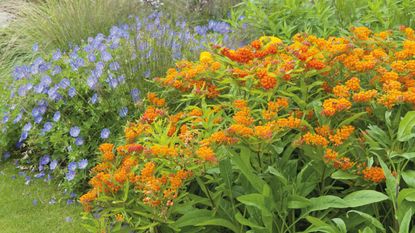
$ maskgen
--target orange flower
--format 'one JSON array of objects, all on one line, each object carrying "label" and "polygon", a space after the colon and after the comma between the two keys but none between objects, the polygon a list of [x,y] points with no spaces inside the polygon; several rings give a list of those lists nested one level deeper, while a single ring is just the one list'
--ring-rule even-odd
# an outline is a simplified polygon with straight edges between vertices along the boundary
[{"label": "orange flower", "polygon": [[355,162],[353,162],[347,157],[342,157],[344,158],[340,158],[336,160],[335,160],[333,164],[334,168],[338,169],[339,168],[344,171],[349,169],[353,167],[355,164]]},{"label": "orange flower", "polygon": [[310,60],[308,63],[307,61],[307,66],[308,68],[312,68],[317,70],[321,70],[321,69],[325,68],[326,65],[323,62],[316,59],[314,59]]},{"label": "orange flower", "polygon": [[123,222],[124,220],[124,216],[121,214],[116,214],[115,217],[116,221],[119,222]]},{"label": "orange flower", "polygon": [[230,132],[242,137],[248,137],[253,135],[254,134],[254,130],[253,129],[241,124],[234,124],[229,127],[229,132]]},{"label": "orange flower", "polygon": [[214,152],[210,147],[204,146],[202,147],[200,147],[196,152],[197,155],[201,158],[207,161],[211,162],[215,162],[217,161],[216,156]]},{"label": "orange flower", "polygon": [[327,137],[331,134],[331,130],[329,126],[327,125],[323,125],[323,126],[315,128],[316,133],[322,136]]},{"label": "orange flower", "polygon": [[353,77],[346,82],[346,86],[351,90],[353,91],[357,91],[360,90],[360,81],[357,77]]},{"label": "orange flower", "polygon": [[119,169],[114,175],[114,177],[117,182],[122,184],[123,183],[126,181],[128,177],[127,178],[127,173],[125,169]]},{"label": "orange flower", "polygon": [[353,101],[356,102],[367,102],[371,100],[376,96],[378,92],[375,90],[370,90],[366,91],[360,91],[359,93],[355,93],[353,96]]},{"label": "orange flower", "polygon": [[326,99],[323,103],[323,114],[327,116],[332,116],[337,112],[339,112],[345,110],[350,109],[352,104],[347,99],[343,98],[338,99],[330,98],[331,99]]},{"label": "orange flower", "polygon": [[236,123],[241,124],[247,126],[252,125],[254,121],[253,117],[250,116],[250,110],[248,108],[244,108],[234,114],[233,119]]},{"label": "orange flower", "polygon": [[329,144],[329,142],[326,138],[322,136],[317,134],[313,134],[309,132],[304,135],[303,135],[302,139],[306,144],[313,145],[317,145],[325,147]]},{"label": "orange flower", "polygon": [[260,79],[260,83],[262,87],[266,90],[272,89],[276,86],[277,82],[277,80],[273,77],[266,75],[268,76],[265,76],[261,78]]},{"label": "orange flower", "polygon": [[362,172],[364,179],[377,183],[379,183],[385,180],[386,179],[385,176],[383,169],[380,167],[366,167]]},{"label": "orange flower", "polygon": [[99,151],[100,149],[101,153],[107,153],[111,152],[112,154],[114,147],[114,145],[109,143],[103,143],[105,144],[101,144],[99,147]]},{"label": "orange flower", "polygon": [[213,133],[210,137],[210,141],[221,144],[232,144],[236,142],[238,140],[235,138],[230,137],[223,131]]},{"label": "orange flower", "polygon": [[350,96],[349,89],[347,86],[342,85],[338,85],[334,87],[332,91],[333,91],[333,94],[337,97],[348,97]]},{"label": "orange flower", "polygon": [[370,35],[371,35],[372,32],[366,27],[356,27],[352,29],[352,31],[356,37],[357,37],[361,40],[368,40]]},{"label": "orange flower", "polygon": [[155,156],[163,156],[176,157],[178,156],[178,152],[177,151],[174,147],[170,147],[166,145],[152,145],[150,151],[151,149],[151,153]]},{"label": "orange flower", "polygon": [[141,171],[141,178],[145,180],[150,177],[154,175],[153,174],[155,170],[155,163],[153,162],[147,162],[144,166],[144,167]]},{"label": "orange flower", "polygon": [[339,154],[335,151],[331,149],[326,149],[324,156],[324,159],[327,161],[325,162],[334,161],[337,159],[338,155]]},{"label": "orange flower", "polygon": [[276,126],[280,127],[291,128],[291,129],[298,128],[301,126],[301,119],[293,117],[294,116],[290,116],[287,118],[281,118],[276,121]]},{"label": "orange flower", "polygon": [[114,160],[115,156],[113,152],[107,152],[103,154],[102,160],[105,161],[110,161]]},{"label": "orange flower", "polygon": [[337,130],[337,131],[334,135],[330,135],[329,138],[332,143],[336,146],[338,146],[344,143],[345,139],[346,141],[354,131],[355,128],[353,126],[349,125],[345,126],[344,126]]},{"label": "orange flower", "polygon": [[260,138],[263,139],[270,139],[272,137],[273,133],[273,132],[270,126],[268,125],[264,125],[266,126],[255,126],[255,135]]},{"label": "orange flower", "polygon": [[97,196],[97,192],[96,189],[92,189],[90,190],[85,194],[80,197],[80,202],[83,204],[88,204],[86,203],[91,202],[95,200]]}]

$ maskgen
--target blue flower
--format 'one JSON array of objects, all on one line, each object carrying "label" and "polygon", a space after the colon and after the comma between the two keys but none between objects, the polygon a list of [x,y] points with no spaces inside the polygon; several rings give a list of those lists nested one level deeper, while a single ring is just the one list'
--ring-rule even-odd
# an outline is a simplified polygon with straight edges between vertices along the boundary
[{"label": "blue flower", "polygon": [[77,126],[75,126],[71,128],[70,131],[70,135],[75,138],[79,136],[80,132],[80,128]]},{"label": "blue flower", "polygon": [[111,60],[112,58],[111,54],[105,50],[103,51],[101,51],[101,59],[105,62],[107,62]]},{"label": "blue flower", "polygon": [[151,76],[151,72],[152,71],[148,70],[143,74],[145,78],[149,78]]},{"label": "blue flower", "polygon": [[72,99],[76,94],[76,89],[73,87],[72,87],[68,90],[68,94]]},{"label": "blue flower", "polygon": [[71,171],[75,171],[77,167],[77,163],[75,162],[70,162],[68,165],[68,170]]},{"label": "blue flower", "polygon": [[34,177],[37,178],[41,178],[45,176],[45,173],[43,172],[42,172],[35,174]]},{"label": "blue flower", "polygon": [[79,161],[78,164],[78,168],[81,169],[85,169],[86,168],[88,164],[88,160],[87,159],[83,159]]},{"label": "blue flower", "polygon": [[89,76],[87,79],[87,86],[88,84],[89,88],[93,89],[91,88],[95,88],[95,87],[98,82],[98,78],[97,78],[93,76]]},{"label": "blue flower", "polygon": [[139,101],[139,97],[140,91],[136,88],[135,88],[131,90],[131,96],[133,100],[134,104],[135,103]]},{"label": "blue flower", "polygon": [[65,78],[61,80],[59,84],[59,87],[63,89],[65,89],[70,86],[70,80],[66,78]]},{"label": "blue flower", "polygon": [[41,113],[40,112],[40,108],[38,107],[36,107],[32,109],[32,116],[35,117],[39,116]]},{"label": "blue flower", "polygon": [[44,84],[41,83],[35,86],[34,87],[34,91],[38,94],[42,93],[44,89]]},{"label": "blue flower", "polygon": [[97,93],[93,93],[95,94],[91,97],[91,103],[94,104],[97,102],[98,98],[98,94]]},{"label": "blue flower", "polygon": [[74,171],[68,171],[70,172],[66,173],[66,179],[69,181],[73,180],[75,178],[76,172]]},{"label": "blue flower", "polygon": [[45,114],[47,110],[47,104],[43,105],[41,105],[39,106],[39,110],[41,115]]},{"label": "blue flower", "polygon": [[70,205],[74,203],[74,200],[72,199],[68,199],[67,201],[67,205]]},{"label": "blue flower", "polygon": [[35,116],[34,122],[37,124],[42,123],[40,122],[44,119],[43,118],[42,116],[37,116],[36,118]]},{"label": "blue flower", "polygon": [[124,75],[120,75],[118,78],[118,82],[121,84],[123,84],[125,81],[125,76]]},{"label": "blue flower", "polygon": [[23,131],[27,131],[27,132],[31,130],[32,126],[33,125],[29,122],[30,123],[25,124],[23,128]]},{"label": "blue flower", "polygon": [[111,88],[115,89],[118,85],[118,80],[112,77],[112,75],[109,75],[109,78],[107,80],[108,83]]},{"label": "blue flower", "polygon": [[22,118],[22,113],[19,113],[16,117],[13,122],[15,124],[19,122]]},{"label": "blue flower", "polygon": [[122,107],[119,111],[119,116],[122,117],[122,118],[127,116],[128,112],[128,108],[126,107]]},{"label": "blue flower", "polygon": [[3,118],[2,123],[7,123],[9,120],[9,116],[7,115],[6,114]]},{"label": "blue flower", "polygon": [[68,223],[73,221],[74,220],[70,217],[66,217],[65,219],[66,223],[67,221]]},{"label": "blue flower", "polygon": [[54,113],[53,119],[55,122],[59,121],[60,117],[61,117],[61,113],[58,111]]},{"label": "blue flower", "polygon": [[89,55],[88,53],[88,60],[91,62],[95,62],[96,60],[96,56],[94,54],[90,53]]},{"label": "blue flower", "polygon": [[60,66],[56,65],[56,67],[55,65],[51,73],[53,76],[54,76],[60,73],[61,73],[62,69]]},{"label": "blue flower", "polygon": [[101,132],[101,138],[103,139],[107,139],[110,135],[110,130],[108,128],[104,128]]},{"label": "blue flower", "polygon": [[80,146],[82,146],[84,143],[84,139],[81,137],[77,137],[75,141],[75,145]]},{"label": "blue flower", "polygon": [[50,156],[49,155],[45,155],[41,157],[40,162],[41,165],[47,165],[50,161]]},{"label": "blue flower", "polygon": [[117,62],[111,62],[109,66],[110,70],[115,71],[117,71],[120,67],[119,63]]},{"label": "blue flower", "polygon": [[28,135],[28,132],[27,131],[23,131],[20,137],[19,142],[22,142],[27,139]]},{"label": "blue flower", "polygon": [[25,179],[25,185],[29,185],[29,184],[31,181],[31,177],[30,176],[26,176]]},{"label": "blue flower", "polygon": [[38,202],[35,198],[32,202],[32,203],[35,207],[38,203]]},{"label": "blue flower", "polygon": [[46,122],[44,125],[42,132],[43,131],[44,132],[48,132],[52,129],[53,125],[51,122]]},{"label": "blue flower", "polygon": [[36,44],[33,44],[32,49],[33,52],[37,52],[39,48],[38,43],[34,43]]},{"label": "blue flower", "polygon": [[52,57],[53,61],[56,61],[60,59],[62,55],[61,51],[59,50],[61,49],[57,49],[53,54]]},{"label": "blue flower", "polygon": [[49,86],[52,82],[52,81],[51,77],[50,77],[46,75],[42,77],[41,82],[43,84],[46,86]]},{"label": "blue flower", "polygon": [[10,152],[6,151],[3,155],[3,159],[5,160],[9,159],[11,155]]},{"label": "blue flower", "polygon": [[58,161],[57,160],[53,160],[50,164],[49,166],[51,170],[53,170],[57,167]]}]

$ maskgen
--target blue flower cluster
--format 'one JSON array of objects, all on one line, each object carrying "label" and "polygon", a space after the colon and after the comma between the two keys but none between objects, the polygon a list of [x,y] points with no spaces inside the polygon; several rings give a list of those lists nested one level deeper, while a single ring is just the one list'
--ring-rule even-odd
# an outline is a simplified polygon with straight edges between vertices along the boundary
[{"label": "blue flower cluster", "polygon": [[[103,33],[87,39],[83,45],[71,47],[71,51],[62,51],[58,49],[48,56],[36,58],[32,63],[16,67],[13,73],[13,81],[10,86],[10,96],[7,101],[9,109],[3,113],[2,124],[3,139],[10,145],[23,149],[28,145],[39,154],[48,154],[36,159],[39,172],[36,177],[47,177],[57,168],[62,168],[58,165],[67,164],[65,179],[70,182],[75,179],[77,169],[85,169],[88,164],[88,160],[93,161],[93,155],[99,144],[111,137],[117,137],[126,121],[134,117],[136,106],[142,93],[146,91],[147,79],[164,73],[166,69],[179,59],[197,57],[198,53],[211,43],[227,43],[231,29],[227,23],[210,21],[208,25],[190,28],[185,21],[165,22],[161,13],[154,13],[145,18],[131,17],[131,23],[112,27],[107,37]],[[3,158],[10,158],[10,152],[5,152]],[[36,51],[40,48],[36,43],[32,49]]]}]

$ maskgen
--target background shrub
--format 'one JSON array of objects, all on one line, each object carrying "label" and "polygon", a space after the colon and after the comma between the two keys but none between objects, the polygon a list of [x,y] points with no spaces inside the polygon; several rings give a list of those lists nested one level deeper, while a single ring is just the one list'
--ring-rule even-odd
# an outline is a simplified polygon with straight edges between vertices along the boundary
[{"label": "background shrub", "polygon": [[415,1],[413,0],[392,1],[384,0],[371,0],[367,1],[351,0],[320,0],[314,1],[292,0],[244,0],[233,12],[233,16],[229,21],[235,28],[240,17],[244,18],[241,22],[238,27],[246,27],[248,24],[248,35],[249,39],[254,39],[262,35],[275,35],[288,41],[296,33],[303,32],[320,36],[326,37],[330,35],[339,35],[345,32],[346,29],[352,26],[366,26],[376,31],[395,28],[401,25],[414,27]]}]

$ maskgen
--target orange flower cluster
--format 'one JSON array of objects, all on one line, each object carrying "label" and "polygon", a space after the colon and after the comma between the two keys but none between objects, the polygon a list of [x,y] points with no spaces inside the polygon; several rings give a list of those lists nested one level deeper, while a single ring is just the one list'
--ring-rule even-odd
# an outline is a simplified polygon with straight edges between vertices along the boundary
[{"label": "orange flower cluster", "polygon": [[366,168],[362,171],[362,172],[364,179],[377,183],[384,181],[386,179],[385,176],[383,169],[379,167],[370,167]]},{"label": "orange flower cluster", "polygon": [[[169,69],[164,77],[156,79],[155,83],[165,89],[159,93],[148,93],[141,116],[136,122],[130,122],[125,129],[125,144],[116,147],[112,144],[104,144],[99,147],[102,162],[92,169],[91,190],[80,198],[86,209],[90,209],[97,197],[108,195],[114,197],[124,192],[127,183],[135,188],[130,194],[133,198],[153,207],[160,213],[167,214],[166,209],[174,204],[189,179],[194,175],[204,174],[206,165],[214,166],[224,155],[221,151],[239,146],[245,146],[255,151],[269,146],[282,139],[292,130],[299,134],[300,140],[295,146],[314,146],[325,153],[320,158],[335,168],[359,174],[367,181],[377,183],[385,180],[383,170],[378,167],[368,167],[361,161],[367,158],[356,158],[351,155],[342,156],[346,146],[357,141],[356,146],[366,147],[365,141],[351,135],[364,129],[366,121],[356,118],[352,125],[338,126],[341,122],[365,111],[378,113],[379,107],[392,109],[399,104],[405,110],[415,107],[415,32],[409,28],[402,28],[401,32],[383,32],[375,33],[364,27],[355,27],[351,37],[332,37],[325,39],[305,34],[299,34],[293,37],[291,43],[285,44],[276,37],[262,37],[248,45],[235,50],[216,46],[210,51],[202,52],[198,61],[179,61],[174,68]],[[395,38],[397,33],[404,41]],[[270,153],[264,149],[264,154]]]},{"label": "orange flower cluster", "polygon": [[155,105],[153,106],[161,107],[165,105],[165,99],[161,98],[158,98],[156,94],[151,92],[150,92],[147,94],[147,98],[151,104]]},{"label": "orange flower cluster", "polygon": [[333,116],[335,113],[350,109],[352,107],[352,103],[348,100],[345,98],[333,99],[335,98],[329,98],[331,99],[326,99],[323,103],[323,111],[322,113],[327,116]]}]

